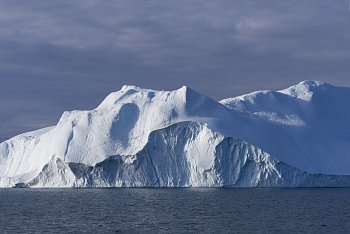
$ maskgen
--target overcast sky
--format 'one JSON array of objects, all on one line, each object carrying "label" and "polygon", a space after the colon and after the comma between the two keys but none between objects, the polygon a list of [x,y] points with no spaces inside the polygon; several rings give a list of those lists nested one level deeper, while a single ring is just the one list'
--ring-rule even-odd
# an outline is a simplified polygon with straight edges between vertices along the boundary
[{"label": "overcast sky", "polygon": [[95,108],[109,93],[120,89],[123,84],[132,84],[143,87],[158,89],[174,89],[183,85],[187,85],[217,100],[261,89],[281,89],[307,79],[321,80],[342,86],[350,86],[350,13],[348,0],[300,0],[296,1],[238,0],[199,1],[191,0],[104,1],[84,0],[50,1],[0,0],[0,142],[19,133],[55,124],[64,110]]}]

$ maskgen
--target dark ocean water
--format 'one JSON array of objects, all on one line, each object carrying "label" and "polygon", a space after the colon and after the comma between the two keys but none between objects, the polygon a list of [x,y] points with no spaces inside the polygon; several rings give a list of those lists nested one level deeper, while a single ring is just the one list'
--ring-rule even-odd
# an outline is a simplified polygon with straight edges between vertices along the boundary
[{"label": "dark ocean water", "polygon": [[83,232],[92,233],[100,232],[105,233],[130,233],[157,233],[161,232],[180,233],[280,233],[350,233],[350,189],[206,189],[199,189],[0,189],[0,233],[36,232],[55,233],[79,233]]}]

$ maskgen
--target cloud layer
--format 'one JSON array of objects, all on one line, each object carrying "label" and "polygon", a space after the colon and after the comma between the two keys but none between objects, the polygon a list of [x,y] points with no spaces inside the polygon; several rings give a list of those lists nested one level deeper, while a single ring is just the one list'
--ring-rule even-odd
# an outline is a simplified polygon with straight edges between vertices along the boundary
[{"label": "cloud layer", "polygon": [[213,1],[184,0],[178,1],[99,1],[95,0],[55,1],[21,1],[5,0],[0,3],[0,141],[22,132],[55,124],[64,110],[93,108],[109,93],[118,89],[124,84],[129,84],[158,89],[174,89],[185,84],[216,99],[233,96],[259,89],[280,89],[306,79],[321,80],[344,86],[350,86],[350,14],[347,0],[321,0],[279,1],[266,0],[246,1],[233,1],[229,0]]}]

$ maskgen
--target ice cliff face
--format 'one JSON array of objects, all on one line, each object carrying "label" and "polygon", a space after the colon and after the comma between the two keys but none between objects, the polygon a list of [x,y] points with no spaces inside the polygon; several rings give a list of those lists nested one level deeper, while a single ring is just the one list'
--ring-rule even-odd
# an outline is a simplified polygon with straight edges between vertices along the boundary
[{"label": "ice cliff face", "polygon": [[56,126],[20,135],[0,144],[0,186],[12,186],[19,182],[29,183],[33,186],[298,186],[317,185],[332,186],[344,182],[344,177],[323,176],[311,173],[338,174],[350,174],[350,159],[347,152],[350,152],[350,107],[347,101],[350,97],[350,88],[341,88],[320,82],[306,81],[282,91],[262,91],[217,102],[197,92],[186,87],[173,91],[158,91],[129,86],[124,86],[120,91],[110,94],[95,110],[65,112]]},{"label": "ice cliff face", "polygon": [[112,156],[94,166],[77,163],[68,163],[55,157],[46,165],[37,177],[28,183],[31,187],[164,187],[265,187],[283,186],[290,187],[306,186],[310,187],[319,186],[350,186],[350,176],[331,176],[307,173],[279,161],[257,148],[243,141],[229,137],[225,137],[209,129],[206,124],[191,122],[183,122],[152,132],[149,137],[149,141],[143,149],[135,155],[121,156]]}]

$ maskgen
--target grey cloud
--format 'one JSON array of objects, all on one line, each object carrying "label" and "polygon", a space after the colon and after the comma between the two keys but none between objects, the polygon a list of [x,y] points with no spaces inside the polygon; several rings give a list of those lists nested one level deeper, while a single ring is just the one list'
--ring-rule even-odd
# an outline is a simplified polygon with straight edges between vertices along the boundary
[{"label": "grey cloud", "polygon": [[185,84],[216,99],[238,95],[259,89],[281,89],[306,79],[316,79],[350,87],[350,42],[350,14],[346,0],[320,0],[280,1],[265,0],[247,1],[207,1],[201,0],[165,1],[156,0],[146,1],[103,1],[88,0],[66,1],[43,1],[5,0],[0,3],[0,141],[22,132],[54,124],[64,110],[94,108],[109,93],[118,89],[124,84],[129,84],[158,89],[175,89]]}]

